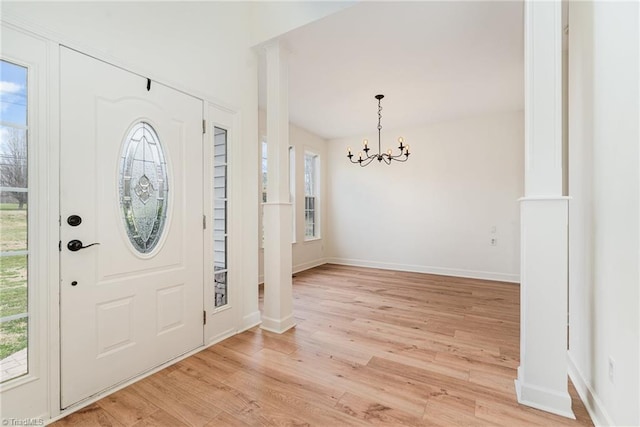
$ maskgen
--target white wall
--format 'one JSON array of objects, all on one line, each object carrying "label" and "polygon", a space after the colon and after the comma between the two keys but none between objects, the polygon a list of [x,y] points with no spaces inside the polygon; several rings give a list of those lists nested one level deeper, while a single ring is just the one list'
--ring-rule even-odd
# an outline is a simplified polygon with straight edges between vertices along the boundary
[{"label": "white wall", "polygon": [[[330,262],[519,282],[519,211],[518,198],[523,195],[523,148],[524,144],[523,111],[517,111],[446,122],[397,131],[382,129],[382,151],[392,146],[395,150],[397,136],[403,136],[413,152],[407,163],[380,164],[376,161],[365,168],[349,163],[345,152],[349,145],[357,156],[363,138],[368,138],[372,147],[377,148],[377,135],[373,133],[330,141],[328,156],[329,169],[327,206],[330,219],[329,240]],[[491,237],[497,238],[497,246],[490,246]]]},{"label": "white wall", "polygon": [[[241,127],[237,142],[243,144],[241,164],[243,181],[237,188],[243,214],[243,229],[242,244],[243,285],[257,281],[257,257],[254,249],[257,245],[257,210],[255,205],[257,172],[254,168],[258,158],[255,142],[257,131],[257,56],[250,48],[249,3],[207,2],[183,4],[177,3],[115,2],[3,2],[3,18],[44,31],[46,36],[80,50],[86,50],[104,60],[113,61],[129,70],[152,78],[236,111],[241,116]],[[249,305],[248,312],[255,309]]]},{"label": "white wall", "polygon": [[256,45],[331,14],[335,13],[356,3],[355,1],[331,1],[327,2],[313,1],[262,1],[262,2],[251,2],[251,44]]},{"label": "white wall", "polygon": [[[569,245],[570,373],[596,423],[600,425],[640,425],[640,351],[640,272],[639,144],[640,138],[639,52],[640,24],[638,2],[571,2],[569,9],[569,172],[570,218]],[[609,379],[609,357],[614,361],[613,377]]]},{"label": "white wall", "polygon": [[[259,320],[256,283],[258,275],[257,243],[257,190],[256,186],[258,153],[255,142],[257,135],[257,60],[254,51],[250,49],[250,5],[246,3],[202,2],[181,3],[95,2],[2,2],[2,20],[33,31],[53,41],[62,43],[202,98],[234,110],[241,119],[233,142],[242,145],[240,157],[234,167],[239,167],[242,181],[233,185],[237,211],[241,212],[242,233],[231,237],[241,266],[236,284],[244,290],[241,315],[246,327]],[[42,373],[51,380],[49,402],[31,402],[34,407],[33,417],[46,414],[55,416],[59,411],[56,396],[58,377],[55,369],[50,373]],[[47,351],[52,366],[56,366],[57,329],[52,326],[51,331],[42,331],[50,337],[51,348]],[[56,312],[58,301],[45,301],[42,309]],[[3,410],[13,407],[3,394]],[[53,84],[46,93],[55,94],[57,89]],[[47,166],[55,170],[58,166],[56,161]],[[55,58],[56,51],[52,49],[50,58]],[[58,197],[56,193],[49,196],[54,201]],[[48,285],[56,288],[57,280]],[[57,141],[56,136],[51,136],[51,141]],[[52,117],[56,117],[56,111],[51,111]]]},{"label": "white wall", "polygon": [[[327,166],[327,141],[318,136],[295,125],[289,124],[289,144],[294,147],[296,160],[295,165],[295,201],[294,211],[296,227],[295,232],[295,241],[292,245],[292,260],[293,272],[301,271],[325,263],[326,251],[326,237],[328,224],[327,213],[327,190],[326,179],[328,171]],[[320,238],[309,241],[304,241],[304,157],[305,149],[319,155],[321,168],[320,175]],[[264,278],[264,250],[259,248],[259,282],[262,283]],[[259,116],[259,123],[260,135],[266,135],[266,113],[260,109]],[[261,194],[258,198],[258,202],[261,203]],[[259,232],[261,237],[262,230],[260,225]],[[261,137],[258,141],[258,147],[261,143]],[[257,186],[261,186],[260,180]]]}]

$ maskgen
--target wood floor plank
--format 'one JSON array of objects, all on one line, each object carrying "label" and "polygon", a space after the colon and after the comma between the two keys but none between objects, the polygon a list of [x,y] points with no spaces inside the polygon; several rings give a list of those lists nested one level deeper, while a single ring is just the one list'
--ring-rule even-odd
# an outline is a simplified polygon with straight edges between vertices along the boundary
[{"label": "wood floor plank", "polygon": [[159,407],[151,403],[140,395],[132,387],[127,387],[100,400],[97,404],[101,407],[125,426],[131,426],[148,416],[157,411]]},{"label": "wood floor plank", "polygon": [[208,424],[204,427],[218,427],[222,426],[227,427],[246,427],[251,425],[245,422],[244,422],[238,418],[231,415],[224,411],[217,416]]},{"label": "wood floor plank", "polygon": [[181,392],[167,383],[162,376],[153,375],[138,382],[132,385],[131,388],[148,399],[152,399],[158,405],[166,411],[173,415],[182,422],[193,427],[203,427],[223,411],[217,407],[214,402],[205,402],[186,393]]},{"label": "wood floor plank", "polygon": [[345,413],[362,420],[370,424],[379,425],[379,424],[413,426],[425,424],[422,419],[411,415],[405,412],[380,403],[376,401],[374,396],[368,398],[356,395],[352,393],[345,393],[336,404],[336,408]]},{"label": "wood floor plank", "polygon": [[60,427],[123,427],[124,425],[117,420],[101,407],[96,404],[92,404],[73,413],[73,414],[62,419],[53,424],[54,425]]},{"label": "wood floor plank", "polygon": [[134,423],[134,427],[181,427],[183,426],[188,427],[188,425],[183,422],[166,411],[159,409],[135,424]]},{"label": "wood floor plank", "polygon": [[277,381],[267,377],[257,378],[243,372],[239,372],[225,381],[230,386],[246,390],[249,395],[262,402],[267,402],[275,408],[285,408],[292,414],[305,414],[304,421],[312,425],[354,425],[358,424],[365,425],[365,423],[359,423],[356,418],[335,409],[331,405],[336,402],[328,402],[311,392],[306,391],[302,388],[295,388],[288,384],[281,384]]},{"label": "wood floor plank", "polygon": [[572,384],[569,389],[576,421],[517,404],[514,387],[519,361],[519,286],[510,283],[333,265],[324,265],[298,274],[294,280],[294,315],[298,326],[280,335],[254,328],[223,341],[59,421],[56,425],[118,426],[183,425],[198,427],[235,426],[358,426],[362,425],[417,426],[593,426]]}]

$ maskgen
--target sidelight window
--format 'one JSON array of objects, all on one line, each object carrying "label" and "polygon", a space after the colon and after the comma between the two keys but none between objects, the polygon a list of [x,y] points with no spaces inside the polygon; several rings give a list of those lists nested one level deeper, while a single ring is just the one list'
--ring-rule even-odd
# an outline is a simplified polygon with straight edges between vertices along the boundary
[{"label": "sidelight window", "polygon": [[228,159],[227,156],[227,130],[218,127],[214,127],[213,167],[214,171],[213,186],[214,191],[213,198],[213,232],[214,254],[214,293],[215,297],[214,306],[217,308],[228,304],[228,285],[227,281],[228,273],[228,256],[227,209],[228,205],[227,190]]},{"label": "sidelight window", "polygon": [[29,336],[28,283],[28,262],[29,256],[28,233],[29,206],[28,169],[28,140],[29,132],[28,123],[27,68],[0,59],[0,247],[0,382],[13,379],[28,373],[28,340]]}]

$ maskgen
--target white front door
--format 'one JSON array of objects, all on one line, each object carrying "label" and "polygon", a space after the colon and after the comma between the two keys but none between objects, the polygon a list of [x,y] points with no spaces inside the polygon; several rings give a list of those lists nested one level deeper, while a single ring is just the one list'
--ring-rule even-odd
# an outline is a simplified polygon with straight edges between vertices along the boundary
[{"label": "white front door", "polygon": [[203,174],[202,101],[188,95],[69,49],[61,48],[61,130],[61,222],[61,407],[65,408],[198,347],[203,344]]}]

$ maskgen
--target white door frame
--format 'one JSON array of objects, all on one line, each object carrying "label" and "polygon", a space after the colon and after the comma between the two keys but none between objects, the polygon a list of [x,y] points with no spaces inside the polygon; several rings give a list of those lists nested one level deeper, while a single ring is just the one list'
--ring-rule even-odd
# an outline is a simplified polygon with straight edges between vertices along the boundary
[{"label": "white door frame", "polygon": [[57,112],[53,107],[56,98],[57,82],[57,57],[50,54],[56,47],[55,43],[2,20],[3,47],[2,58],[28,68],[28,149],[29,211],[28,227],[29,231],[28,297],[29,327],[28,345],[29,373],[0,385],[2,396],[3,418],[12,417],[16,419],[39,417],[45,418],[50,414],[49,405],[51,395],[50,380],[50,364],[56,362],[58,338],[57,322],[58,232],[57,139]]}]

